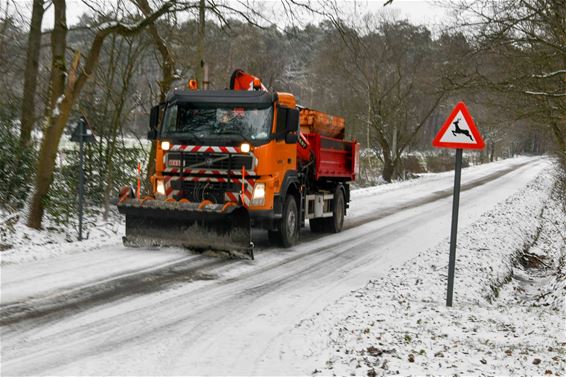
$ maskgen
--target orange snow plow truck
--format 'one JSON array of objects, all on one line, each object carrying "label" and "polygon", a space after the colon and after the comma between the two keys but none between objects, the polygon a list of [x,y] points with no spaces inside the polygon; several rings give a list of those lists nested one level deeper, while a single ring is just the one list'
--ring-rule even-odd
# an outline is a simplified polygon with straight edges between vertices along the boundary
[{"label": "orange snow plow truck", "polygon": [[344,119],[299,106],[293,94],[267,91],[259,79],[237,69],[230,79],[230,90],[191,90],[173,90],[164,102],[152,108],[148,138],[156,142],[155,174],[151,177],[152,195],[143,197],[130,186],[120,190],[118,210],[126,216],[125,246],[176,245],[197,249],[212,249],[247,254],[253,259],[252,227],[267,229],[270,242],[289,247],[298,241],[300,230],[308,219],[311,231],[336,233],[341,231],[350,199],[349,182],[354,181],[358,173],[359,143],[344,140]]}]

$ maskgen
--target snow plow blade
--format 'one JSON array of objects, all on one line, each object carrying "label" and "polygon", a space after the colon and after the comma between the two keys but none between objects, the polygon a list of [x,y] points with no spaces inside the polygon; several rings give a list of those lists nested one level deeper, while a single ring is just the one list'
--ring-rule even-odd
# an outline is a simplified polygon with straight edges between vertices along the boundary
[{"label": "snow plow blade", "polygon": [[126,234],[123,238],[124,245],[136,247],[165,246],[180,246],[198,250],[212,250],[225,251],[237,254],[245,253],[254,260],[249,214],[246,208],[237,205],[227,206],[219,204],[168,202],[156,200],[141,201],[136,199],[130,199],[118,205],[119,212],[126,215]]}]

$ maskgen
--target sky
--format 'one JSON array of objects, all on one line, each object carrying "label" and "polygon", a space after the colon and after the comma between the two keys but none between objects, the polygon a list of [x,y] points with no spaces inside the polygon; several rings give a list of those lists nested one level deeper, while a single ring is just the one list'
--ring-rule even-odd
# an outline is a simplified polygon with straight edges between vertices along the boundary
[{"label": "sky", "polygon": [[[366,13],[377,13],[385,11],[391,13],[397,18],[406,18],[413,23],[433,26],[443,22],[448,16],[448,10],[440,5],[438,0],[394,0],[392,5],[383,8],[384,0],[343,0],[338,2],[339,9],[345,16],[354,19]],[[0,0],[0,10],[5,9],[7,2],[12,12],[17,11],[23,19],[31,17],[31,6],[32,0]],[[70,26],[77,23],[81,14],[92,11],[80,0],[67,0],[67,19]],[[279,10],[280,2],[273,0],[267,1],[256,1],[264,8],[268,18],[275,21],[279,24],[286,20],[277,19],[282,12]],[[53,24],[52,6],[44,16],[43,29],[51,29]],[[303,16],[303,23],[311,22],[316,23],[322,20],[322,16],[307,14]],[[101,4],[116,2],[111,0],[88,0],[92,3]],[[232,2],[237,5],[237,1]]]}]

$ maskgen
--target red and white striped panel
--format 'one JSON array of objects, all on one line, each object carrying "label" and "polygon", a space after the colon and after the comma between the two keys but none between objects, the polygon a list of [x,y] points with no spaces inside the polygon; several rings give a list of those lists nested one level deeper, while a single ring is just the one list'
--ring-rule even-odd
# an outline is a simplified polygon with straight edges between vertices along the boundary
[{"label": "red and white striped panel", "polygon": [[[191,153],[241,153],[240,147],[222,146],[201,146],[179,145],[172,145],[169,151],[179,151]],[[205,174],[209,175],[220,174],[233,174],[235,171],[227,170],[206,170],[185,168],[183,171],[184,174]],[[168,167],[167,158],[167,153],[165,153],[163,159],[164,168],[163,173],[179,173],[181,168],[172,167]],[[256,159],[253,153],[249,152],[252,158],[252,169],[246,170],[246,174],[255,175],[255,171]]]},{"label": "red and white striped panel", "polygon": [[171,181],[176,179],[177,177],[166,176],[165,178],[164,176],[164,182],[166,198],[172,198],[179,194],[180,190],[174,190],[171,185]]},{"label": "red and white striped panel", "polygon": [[[210,175],[236,175],[241,174],[241,170],[223,170],[221,169],[217,170],[213,170],[195,169],[185,168],[183,170],[183,174],[187,174]],[[180,173],[180,168],[166,168],[162,171],[165,173],[171,173],[173,174]],[[255,171],[246,169],[246,174],[253,176],[255,176]],[[166,164],[166,159],[163,163]]]},{"label": "red and white striped panel", "polygon": [[241,152],[239,147],[225,146],[202,146],[180,145],[173,145],[170,147],[170,151],[196,152],[207,153],[214,153],[212,152],[221,153],[239,153]]}]

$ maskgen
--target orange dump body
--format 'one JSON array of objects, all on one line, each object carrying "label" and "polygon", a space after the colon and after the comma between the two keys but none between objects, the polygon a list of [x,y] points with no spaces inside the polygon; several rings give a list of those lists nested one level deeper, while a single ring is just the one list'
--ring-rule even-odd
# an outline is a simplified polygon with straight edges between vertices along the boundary
[{"label": "orange dump body", "polygon": [[300,124],[301,132],[305,134],[315,133],[324,136],[343,140],[345,127],[344,124],[344,118],[327,114],[313,109],[304,108],[300,110]]}]

